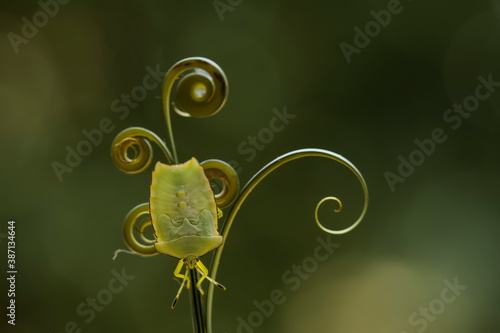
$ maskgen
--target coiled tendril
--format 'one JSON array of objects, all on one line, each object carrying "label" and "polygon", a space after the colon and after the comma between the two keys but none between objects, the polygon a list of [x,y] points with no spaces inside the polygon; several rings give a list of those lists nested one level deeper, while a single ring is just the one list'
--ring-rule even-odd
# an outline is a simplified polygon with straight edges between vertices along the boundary
[{"label": "coiled tendril", "polygon": [[209,181],[213,179],[217,179],[220,180],[223,186],[221,190],[217,193],[214,191],[217,206],[222,209],[231,205],[236,198],[239,190],[239,180],[236,171],[226,162],[219,160],[212,159],[202,162],[201,164]]},{"label": "coiled tendril", "polygon": [[[227,98],[228,90],[228,86],[226,76],[220,67],[214,62],[208,59],[199,57],[185,58],[173,65],[168,72],[164,80],[162,97],[163,101],[163,108],[167,126],[169,133],[175,163],[178,164],[178,160],[172,130],[170,116],[170,105],[181,116],[198,118],[209,117],[217,113],[223,106]],[[174,95],[172,100],[172,91],[175,87]]]},{"label": "coiled tendril", "polygon": [[[125,173],[135,174],[144,171],[151,163],[153,154],[151,145],[147,139],[148,139],[154,142],[160,147],[167,158],[170,165],[173,161],[172,156],[170,152],[163,141],[153,132],[144,128],[138,127],[132,127],[124,130],[117,135],[113,141],[111,151],[112,158],[116,166]],[[131,151],[134,153],[133,156],[129,156]]]},{"label": "coiled tendril", "polygon": [[[149,209],[149,203],[143,203],[133,208],[127,215],[124,225],[123,233],[127,247],[134,253],[143,256],[152,256],[158,254],[154,245],[157,239],[151,239],[146,237],[145,230],[147,227],[151,226],[151,221]],[[140,221],[138,227],[136,225],[140,218],[145,215],[148,215]],[[140,235],[139,237],[140,241],[135,237],[134,230]],[[117,250],[115,253],[115,258],[118,253],[128,251],[122,250]]]},{"label": "coiled tendril", "polygon": [[[284,164],[297,159],[305,157],[322,157],[334,160],[344,165],[354,173],[360,182],[364,193],[364,207],[359,217],[351,226],[341,230],[335,230],[324,227],[320,222],[317,215],[318,210],[322,203],[328,200],[334,200],[338,202],[341,207],[334,212],[340,212],[342,205],[340,200],[334,197],[328,197],[324,198],[317,204],[315,212],[315,218],[316,222],[321,229],[331,234],[343,234],[349,232],[357,226],[365,216],[368,205],[368,191],[366,183],[363,177],[356,167],[348,160],[340,155],[327,150],[317,149],[301,149],[284,154],[270,162],[254,175],[242,190],[240,194],[231,208],[227,218],[221,230],[221,236],[226,240],[236,215],[244,201],[255,187],[269,174]],[[212,312],[213,294],[214,288],[212,284],[208,286],[207,303],[207,325],[208,333],[212,333]],[[213,260],[210,277],[215,280],[220,262],[221,255],[225,245],[225,241],[216,251]]]},{"label": "coiled tendril", "polygon": [[[119,133],[114,139],[111,152],[113,160],[119,169],[127,173],[139,173],[146,169],[152,161],[152,151],[151,146],[145,138],[154,142],[162,149],[170,164],[179,164],[174,140],[170,117],[170,106],[180,115],[187,117],[209,117],[217,113],[223,106],[227,98],[228,88],[226,76],[220,67],[209,59],[197,57],[183,59],[173,65],[167,73],[163,82],[162,98],[163,102],[163,110],[171,143],[173,155],[163,141],[152,131],[138,127],[131,127]],[[131,151],[134,156],[129,156]]]}]

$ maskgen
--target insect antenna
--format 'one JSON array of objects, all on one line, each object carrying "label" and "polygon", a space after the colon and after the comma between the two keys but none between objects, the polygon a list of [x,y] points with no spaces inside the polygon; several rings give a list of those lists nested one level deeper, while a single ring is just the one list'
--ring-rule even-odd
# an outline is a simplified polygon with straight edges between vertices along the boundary
[{"label": "insect antenna", "polygon": [[115,260],[117,258],[118,254],[122,253],[126,253],[134,255],[136,255],[136,253],[135,252],[123,249],[118,249],[116,250],[115,250],[112,260]]}]

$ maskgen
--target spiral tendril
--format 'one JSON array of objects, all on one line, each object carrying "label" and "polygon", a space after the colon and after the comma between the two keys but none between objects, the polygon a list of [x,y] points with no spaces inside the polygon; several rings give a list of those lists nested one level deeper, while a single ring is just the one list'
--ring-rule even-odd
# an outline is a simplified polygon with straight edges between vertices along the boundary
[{"label": "spiral tendril", "polygon": [[[124,130],[117,135],[112,143],[111,154],[113,160],[116,166],[125,173],[134,174],[144,171],[151,163],[153,155],[152,147],[147,139],[157,144],[161,149],[165,155],[169,163],[172,164],[173,160],[170,152],[163,141],[153,132],[144,128],[138,127],[132,127]],[[130,149],[134,152],[134,156],[129,156]]]},{"label": "spiral tendril", "polygon": [[[155,248],[154,244],[157,240],[147,238],[144,231],[149,226],[151,226],[151,221],[149,209],[149,203],[143,203],[133,208],[128,214],[125,220],[123,232],[125,241],[129,249],[136,254],[143,256],[150,256],[158,254]],[[139,222],[137,229],[140,239],[137,239],[135,232],[137,221],[144,215],[148,216]]]},{"label": "spiral tendril", "polygon": [[316,207],[315,212],[315,218],[316,222],[320,228],[326,232],[334,234],[342,234],[347,232],[353,229],[356,225],[354,224],[346,230],[346,229],[339,231],[331,230],[323,226],[320,222],[318,216],[318,212],[321,205],[326,201],[332,200],[337,202],[339,204],[339,208],[333,211],[338,214],[342,209],[342,204],[341,200],[335,197],[331,197],[326,197],[319,201]]},{"label": "spiral tendril", "polygon": [[[223,106],[227,98],[228,90],[228,85],[226,77],[221,68],[214,62],[208,59],[200,57],[194,57],[181,60],[172,66],[167,73],[164,80],[162,96],[163,102],[163,109],[169,134],[175,164],[179,164],[173,136],[170,115],[170,106],[181,116],[202,118],[203,117],[209,117],[217,113]],[[174,97],[172,99],[172,91],[175,86]]]},{"label": "spiral tendril", "polygon": [[136,229],[142,241],[148,244],[152,244],[156,243],[156,238],[148,238],[146,228],[150,228],[149,232],[150,231],[152,230],[152,226],[151,219],[146,219],[142,220],[140,224]]},{"label": "spiral tendril", "polygon": [[213,179],[218,179],[222,182],[223,188],[219,193],[214,193],[217,206],[222,209],[227,207],[231,205],[236,198],[239,190],[239,181],[238,176],[235,170],[227,163],[221,160],[211,159],[211,160],[202,161],[201,165],[204,169],[206,175],[209,181]]},{"label": "spiral tendril", "polygon": [[[343,234],[352,230],[359,224],[364,217],[366,213],[368,205],[368,191],[366,183],[363,177],[356,167],[348,160],[342,156],[333,152],[321,149],[302,149],[293,151],[280,156],[269,163],[256,173],[245,186],[231,208],[225,223],[221,229],[221,236],[226,240],[235,217],[242,204],[254,188],[270,173],[286,163],[304,157],[322,157],[334,160],[344,165],[354,173],[360,182],[364,193],[364,207],[359,217],[350,227],[340,230],[334,230],[326,228],[322,225],[317,217],[317,212],[321,204],[328,200],[334,200],[338,202],[341,207],[335,211],[340,211],[342,207],[341,201],[334,197],[327,197],[322,199],[316,207],[315,214],[316,222],[321,229],[331,234]],[[208,333],[212,333],[212,307],[214,286],[210,285],[208,289],[207,298],[207,325]],[[215,280],[220,262],[220,259],[225,245],[225,241],[216,251],[213,260],[210,277]]]}]

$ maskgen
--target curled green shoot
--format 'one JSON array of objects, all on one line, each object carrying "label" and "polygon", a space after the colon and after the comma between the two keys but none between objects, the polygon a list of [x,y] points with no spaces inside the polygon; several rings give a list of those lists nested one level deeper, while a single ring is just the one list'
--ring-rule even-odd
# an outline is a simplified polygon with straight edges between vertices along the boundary
[{"label": "curled green shoot", "polygon": [[[291,161],[305,157],[321,157],[330,159],[338,162],[344,165],[355,174],[361,184],[364,195],[364,207],[358,219],[349,227],[341,230],[328,229],[322,225],[317,216],[317,212],[321,204],[327,200],[335,200],[340,204],[340,208],[335,212],[339,212],[342,206],[339,199],[332,197],[327,197],[321,200],[318,204],[315,211],[315,219],[318,226],[327,233],[334,234],[343,234],[349,232],[357,226],[365,216],[368,206],[368,191],[366,183],[363,177],[357,168],[348,160],[340,155],[327,150],[317,149],[299,149],[285,154],[273,160],[256,173],[244,187],[232,206],[227,216],[227,218],[221,230],[222,237],[226,240],[235,218],[244,201],[258,184],[269,174],[281,166]],[[212,333],[213,296],[214,286],[210,284],[207,295],[207,323],[208,333]],[[224,248],[224,243],[216,251],[214,257],[210,277],[216,279],[222,253]]]}]

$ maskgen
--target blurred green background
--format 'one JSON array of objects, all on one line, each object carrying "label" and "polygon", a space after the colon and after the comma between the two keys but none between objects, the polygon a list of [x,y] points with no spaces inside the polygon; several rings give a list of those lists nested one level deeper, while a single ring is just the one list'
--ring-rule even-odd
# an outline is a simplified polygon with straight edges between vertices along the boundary
[{"label": "blurred green background", "polygon": [[[167,71],[174,63],[188,56],[206,56],[220,65],[228,77],[230,89],[227,105],[216,116],[206,119],[182,118],[173,113],[173,128],[180,160],[216,158],[240,163],[242,184],[273,158],[294,149],[313,147],[334,151],[348,158],[362,171],[370,190],[370,206],[365,220],[351,233],[330,238],[341,246],[292,291],[281,275],[313,254],[320,238],[328,237],[314,224],[314,208],[320,199],[331,194],[343,200],[344,210],[338,214],[330,213],[335,204],[326,204],[319,213],[324,224],[334,229],[348,226],[359,214],[363,204],[361,186],[347,169],[331,161],[311,157],[288,164],[265,180],[244,203],[227,240],[217,280],[225,285],[228,291],[215,290],[214,332],[419,332],[488,333],[500,330],[499,249],[499,155],[500,88],[487,99],[455,131],[442,118],[446,110],[475,92],[479,74],[500,82],[500,1],[405,1],[400,4],[402,11],[347,63],[339,45],[343,42],[354,45],[355,31],[374,19],[370,12],[388,9],[387,0],[342,2],[236,1],[220,0],[226,9],[221,18],[211,1],[72,1],[59,7],[59,12],[15,51],[7,34],[22,35],[23,16],[30,21],[41,8],[36,1],[2,2],[0,12],[0,137],[2,142],[0,232],[4,238],[9,218],[16,221],[17,260],[16,327],[6,324],[7,286],[3,278],[1,332],[63,332],[71,320],[84,332],[191,332],[189,296],[185,290],[175,310],[169,309],[179,285],[172,277],[177,260],[160,255],[148,259],[125,254],[112,261],[113,250],[124,247],[122,228],[124,217],[133,206],[147,201],[152,170],[129,176],[116,169],[110,157],[110,145],[116,133],[130,126],[146,127],[167,139],[158,86],[123,121],[111,109],[111,102],[141,83],[148,65]],[[399,154],[406,158],[416,149],[415,139],[424,140],[439,126],[449,137],[392,193],[383,173],[397,173]],[[65,161],[67,145],[74,148],[84,137],[81,131],[97,128],[102,118],[111,119],[115,129],[60,182],[50,164]],[[295,117],[250,163],[237,147],[251,135],[257,135],[284,106]],[[134,279],[88,322],[75,309],[89,297],[95,297],[123,267]],[[253,302],[269,301],[272,290],[281,289],[287,299],[268,316],[253,315],[258,327],[238,330],[239,316],[247,322],[257,308]],[[469,287],[442,310],[439,306],[442,292],[453,279]],[[409,317],[432,304],[436,318],[412,325]],[[1,237],[2,261],[6,264],[6,239]],[[153,160],[164,160],[158,149]],[[212,253],[202,259],[209,266]]]}]

